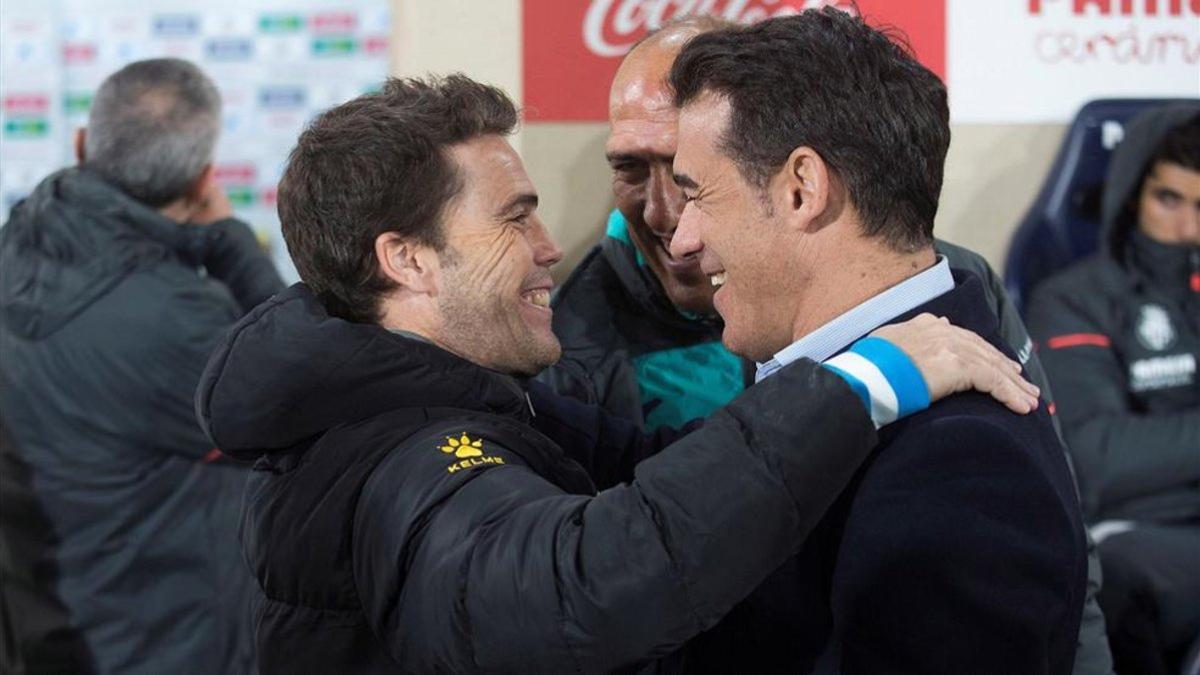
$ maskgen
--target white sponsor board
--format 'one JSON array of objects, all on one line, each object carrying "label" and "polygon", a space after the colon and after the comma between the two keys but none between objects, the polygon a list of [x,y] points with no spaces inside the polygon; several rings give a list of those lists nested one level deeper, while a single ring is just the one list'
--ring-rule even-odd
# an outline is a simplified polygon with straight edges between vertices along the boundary
[{"label": "white sponsor board", "polygon": [[952,114],[955,123],[1028,123],[1067,122],[1086,101],[1109,97],[1200,97],[1200,0],[947,0],[948,75]]},{"label": "white sponsor board", "polygon": [[216,83],[223,99],[223,128],[215,159],[217,181],[224,185],[237,214],[253,226],[287,279],[297,278],[279,233],[275,206],[276,186],[287,156],[304,125],[322,110],[379,87],[388,72],[389,0],[7,0],[0,2],[0,223],[11,207],[50,172],[74,162],[71,144],[74,129],[85,125],[93,94],[105,77],[132,61],[169,55],[195,61]]}]

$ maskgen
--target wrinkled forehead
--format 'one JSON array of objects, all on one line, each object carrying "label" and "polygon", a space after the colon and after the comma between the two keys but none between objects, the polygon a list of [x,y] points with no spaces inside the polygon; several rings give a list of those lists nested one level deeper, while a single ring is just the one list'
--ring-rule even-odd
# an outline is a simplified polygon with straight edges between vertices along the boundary
[{"label": "wrinkled forehead", "polygon": [[677,55],[677,49],[664,48],[660,46],[643,44],[627,54],[617,69],[610,88],[609,107],[610,119],[646,112],[668,111],[673,109],[673,99],[667,80],[670,69]]},{"label": "wrinkled forehead", "polygon": [[609,154],[622,153],[670,157],[675,153],[678,117],[677,112],[669,98],[663,99],[657,97],[626,101],[610,110],[610,132],[605,149]]},{"label": "wrinkled forehead", "polygon": [[463,183],[463,188],[457,200],[460,206],[482,214],[497,214],[505,209],[517,196],[535,194],[535,190],[520,157],[504,137],[497,135],[485,135],[455,144],[448,149],[448,156],[454,163]]},{"label": "wrinkled forehead", "polygon": [[617,78],[610,93],[609,106],[610,121],[614,121],[635,118],[659,117],[673,115],[675,110],[672,94],[665,80],[650,73],[639,73],[634,76]]},{"label": "wrinkled forehead", "polygon": [[606,150],[610,152],[649,152],[670,156],[674,151],[677,114],[666,76],[674,55],[656,50],[633,53],[619,68],[610,91],[609,108],[610,135]]}]

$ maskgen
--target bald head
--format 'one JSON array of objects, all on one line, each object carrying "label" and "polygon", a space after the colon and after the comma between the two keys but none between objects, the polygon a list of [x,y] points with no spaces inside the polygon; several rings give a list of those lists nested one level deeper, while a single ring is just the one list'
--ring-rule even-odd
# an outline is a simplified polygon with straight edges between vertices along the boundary
[{"label": "bald head", "polygon": [[609,106],[610,119],[618,115],[631,106],[660,110],[673,107],[666,79],[673,61],[686,43],[697,35],[736,25],[721,18],[709,15],[691,15],[669,21],[663,26],[645,36],[634,45],[622,61],[612,83]]},{"label": "bald head", "polygon": [[613,171],[613,191],[617,207],[627,221],[630,238],[639,251],[673,303],[686,311],[705,314],[713,313],[711,283],[700,271],[697,259],[676,259],[669,253],[669,245],[684,205],[683,193],[673,181],[672,166],[676,149],[677,112],[667,78],[674,61],[686,43],[697,35],[733,25],[718,18],[707,16],[691,16],[670,22],[635,45],[622,62],[611,86],[609,106],[610,133],[606,146],[607,159]]}]

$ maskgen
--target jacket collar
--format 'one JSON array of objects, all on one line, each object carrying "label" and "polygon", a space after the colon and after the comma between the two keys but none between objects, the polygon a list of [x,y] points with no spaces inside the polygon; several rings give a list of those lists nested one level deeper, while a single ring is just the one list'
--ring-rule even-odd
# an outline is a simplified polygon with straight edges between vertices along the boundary
[{"label": "jacket collar", "polygon": [[527,422],[530,416],[528,400],[520,383],[515,378],[480,367],[430,344],[393,333],[377,325],[352,323],[330,316],[306,284],[297,284],[260,306],[235,325],[215,350],[201,379],[197,395],[197,414],[209,438],[224,452],[247,458],[287,447],[333,428],[404,408],[453,408],[500,415]]},{"label": "jacket collar", "polygon": [[610,214],[601,248],[604,258],[617,277],[626,294],[642,314],[649,320],[681,330],[690,331],[715,332],[719,336],[723,325],[719,317],[705,317],[683,312],[671,303],[660,283],[633,242],[628,229],[628,223],[620,212],[614,209]]},{"label": "jacket collar", "polygon": [[1128,277],[1130,288],[1138,295],[1153,294],[1168,302],[1183,307],[1193,303],[1200,303],[1200,246],[1160,243],[1141,231],[1135,229],[1130,232],[1122,254],[1121,262]]}]

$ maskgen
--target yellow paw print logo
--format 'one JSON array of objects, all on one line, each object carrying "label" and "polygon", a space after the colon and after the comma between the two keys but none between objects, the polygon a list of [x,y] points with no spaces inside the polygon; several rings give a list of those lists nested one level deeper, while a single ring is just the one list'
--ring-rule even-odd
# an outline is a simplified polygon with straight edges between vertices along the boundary
[{"label": "yellow paw print logo", "polygon": [[472,440],[469,436],[464,433],[458,438],[447,437],[447,445],[440,446],[440,450],[444,453],[451,454],[460,459],[482,456],[483,452],[481,439]]}]

